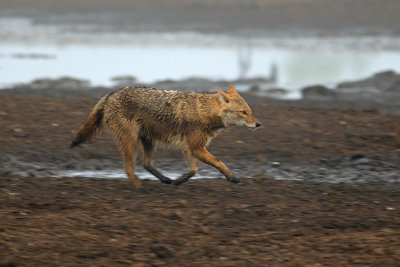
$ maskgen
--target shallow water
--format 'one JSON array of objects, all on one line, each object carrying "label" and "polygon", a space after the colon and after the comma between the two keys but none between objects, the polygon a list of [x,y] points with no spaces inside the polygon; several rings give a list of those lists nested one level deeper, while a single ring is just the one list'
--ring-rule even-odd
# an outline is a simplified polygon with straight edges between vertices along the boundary
[{"label": "shallow water", "polygon": [[[398,165],[389,162],[365,158],[354,161],[344,159],[340,162],[323,164],[299,165],[294,165],[289,163],[271,162],[264,164],[256,164],[253,162],[242,162],[231,163],[230,167],[233,173],[239,177],[256,178],[262,177],[270,179],[281,180],[292,180],[318,182],[339,183],[400,183],[399,170]],[[5,173],[8,175],[13,175],[25,177],[52,177],[59,178],[78,177],[83,178],[128,179],[122,168],[107,167],[101,170],[96,170],[96,166],[90,169],[91,164],[81,169],[77,166],[75,170],[65,168],[54,163],[40,164],[20,161],[10,156],[9,160],[5,159],[0,167],[0,174]],[[174,180],[187,170],[187,167],[170,161],[162,161],[157,163],[160,166],[159,171],[168,177]],[[215,169],[202,163],[198,173],[191,179],[211,179],[220,178],[224,179],[223,175]],[[158,180],[141,166],[137,166],[134,173],[141,179]]]},{"label": "shallow water", "polygon": [[[400,72],[400,49],[392,49],[397,46],[389,46],[390,40],[386,40],[382,46],[373,45],[373,38],[352,39],[348,38],[325,38],[320,39],[313,37],[300,39],[280,38],[250,38],[227,36],[206,35],[192,32],[178,33],[87,33],[67,31],[61,26],[34,25],[25,19],[1,19],[0,27],[0,87],[18,83],[25,83],[38,78],[56,78],[67,76],[88,80],[94,85],[112,85],[111,77],[129,75],[136,77],[139,83],[150,83],[165,79],[177,80],[192,77],[200,77],[215,80],[223,79],[231,80],[243,77],[249,78],[260,76],[266,78],[271,77],[274,67],[276,71],[275,80],[268,84],[264,84],[265,88],[272,87],[283,87],[292,90],[291,98],[300,97],[299,90],[302,86],[319,83],[332,84],[345,80],[359,79],[389,68]],[[397,44],[398,39],[392,40]]]},{"label": "shallow water", "polygon": [[[53,177],[74,177],[97,178],[103,178],[114,179],[127,178],[127,175],[121,170],[98,170],[94,171],[88,170],[83,171],[62,171],[55,173]],[[218,172],[214,171],[201,171],[195,175],[192,179],[213,178],[217,178],[222,177]],[[144,171],[136,171],[135,174],[141,179],[159,180],[157,178],[148,172],[143,170]],[[163,171],[164,175],[171,178],[171,179],[175,179],[181,175],[181,173],[174,172],[168,171]]]}]

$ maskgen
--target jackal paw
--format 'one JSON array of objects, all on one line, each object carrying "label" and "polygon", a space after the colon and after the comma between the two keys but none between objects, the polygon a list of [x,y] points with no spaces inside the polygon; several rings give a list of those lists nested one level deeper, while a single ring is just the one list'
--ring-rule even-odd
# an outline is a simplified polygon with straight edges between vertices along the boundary
[{"label": "jackal paw", "polygon": [[142,186],[141,181],[137,178],[133,179],[130,179],[134,188],[136,189],[140,189]]},{"label": "jackal paw", "polygon": [[230,177],[232,178],[228,178],[228,182],[229,181],[233,183],[239,183],[240,181],[240,179],[236,177]]},{"label": "jackal paw", "polygon": [[165,177],[165,178],[161,180],[161,182],[166,184],[170,184],[174,181],[169,178]]}]

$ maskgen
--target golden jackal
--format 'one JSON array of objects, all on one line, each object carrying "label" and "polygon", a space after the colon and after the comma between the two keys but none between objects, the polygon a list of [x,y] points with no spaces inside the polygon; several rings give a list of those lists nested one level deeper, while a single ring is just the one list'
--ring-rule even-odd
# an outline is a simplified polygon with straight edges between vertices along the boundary
[{"label": "golden jackal", "polygon": [[190,171],[182,175],[173,182],[177,185],[184,183],[198,171],[197,159],[213,166],[223,173],[227,180],[236,183],[240,181],[224,164],[207,151],[206,147],[211,140],[222,129],[232,125],[246,126],[250,128],[257,128],[262,124],[253,116],[250,108],[231,84],[226,93],[218,88],[218,93],[187,93],[149,88],[126,87],[106,95],[99,100],[90,113],[87,119],[75,134],[71,147],[72,148],[90,140],[105,126],[109,128],[115,137],[125,163],[126,172],[135,187],[140,188],[141,184],[134,172],[138,143],[142,143],[143,153],[143,167],[164,183],[170,184],[172,180],[161,174],[154,166],[152,157],[158,142],[179,147],[184,151],[190,167]]}]

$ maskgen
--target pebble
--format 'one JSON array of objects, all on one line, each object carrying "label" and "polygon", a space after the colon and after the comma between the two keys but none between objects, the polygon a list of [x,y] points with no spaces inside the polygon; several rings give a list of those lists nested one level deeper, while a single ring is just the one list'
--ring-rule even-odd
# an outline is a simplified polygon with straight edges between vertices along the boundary
[{"label": "pebble", "polygon": [[280,162],[272,162],[272,167],[279,167],[281,165]]}]

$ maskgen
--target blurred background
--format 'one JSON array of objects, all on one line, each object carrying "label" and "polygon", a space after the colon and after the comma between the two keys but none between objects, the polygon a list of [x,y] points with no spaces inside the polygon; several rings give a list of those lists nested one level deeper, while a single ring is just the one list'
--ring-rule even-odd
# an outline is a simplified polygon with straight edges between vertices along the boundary
[{"label": "blurred background", "polygon": [[297,99],[302,97],[302,88],[317,84],[325,88],[308,91],[307,96],[327,97],[326,89],[342,88],[340,82],[363,79],[379,72],[390,70],[400,71],[400,29],[399,18],[400,2],[395,0],[340,0],[332,1],[310,0],[226,0],[222,1],[194,0],[150,0],[146,1],[128,0],[68,0],[1,0],[0,5],[0,89],[24,85],[35,88],[58,87],[86,88],[95,87],[116,87],[135,84],[146,84],[168,89],[206,90],[232,82],[242,91],[250,90],[256,93],[281,98]]}]

